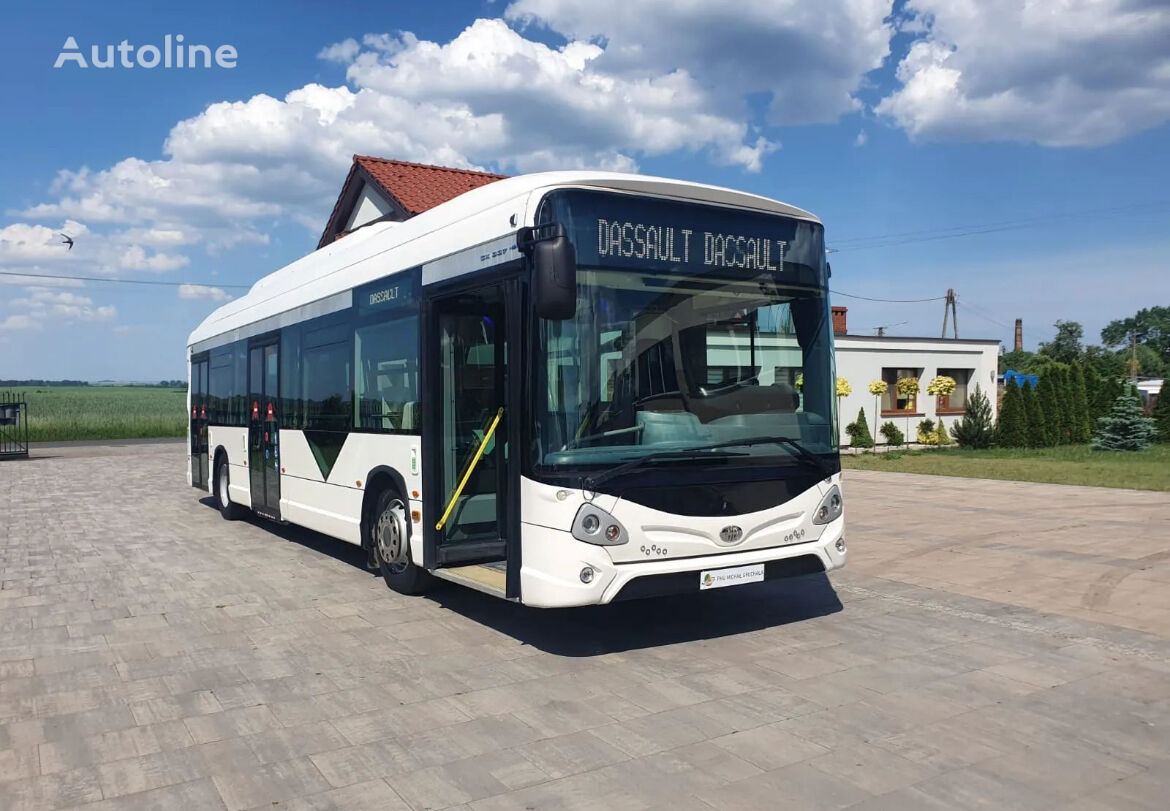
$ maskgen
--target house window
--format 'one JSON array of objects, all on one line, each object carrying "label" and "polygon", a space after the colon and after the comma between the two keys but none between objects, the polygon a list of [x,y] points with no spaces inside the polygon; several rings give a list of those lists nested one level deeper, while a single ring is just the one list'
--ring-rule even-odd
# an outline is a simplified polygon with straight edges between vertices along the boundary
[{"label": "house window", "polygon": [[950,413],[964,413],[966,399],[968,395],[968,385],[973,374],[974,370],[970,369],[948,368],[938,368],[938,375],[950,377],[956,381],[956,387],[953,393],[947,396],[941,396],[937,398],[936,410],[939,414]]},{"label": "house window", "polygon": [[918,412],[918,395],[904,396],[899,394],[897,390],[897,380],[901,378],[911,378],[918,379],[921,387],[922,368],[891,368],[887,367],[882,369],[882,379],[887,385],[887,391],[882,397],[882,410],[884,415],[892,415],[914,413]]}]

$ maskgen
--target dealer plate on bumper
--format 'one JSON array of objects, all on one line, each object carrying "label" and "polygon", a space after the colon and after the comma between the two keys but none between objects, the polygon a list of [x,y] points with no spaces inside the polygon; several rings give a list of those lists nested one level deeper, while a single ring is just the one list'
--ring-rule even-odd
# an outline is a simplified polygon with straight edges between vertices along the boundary
[{"label": "dealer plate on bumper", "polygon": [[699,589],[703,590],[763,581],[765,577],[765,564],[753,565],[703,571],[700,574]]}]

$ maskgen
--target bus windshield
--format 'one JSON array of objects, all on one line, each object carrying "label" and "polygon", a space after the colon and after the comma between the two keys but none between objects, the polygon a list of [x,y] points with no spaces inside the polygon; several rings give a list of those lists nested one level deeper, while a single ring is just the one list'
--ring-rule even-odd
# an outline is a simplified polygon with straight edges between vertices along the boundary
[{"label": "bus windshield", "polygon": [[[821,226],[803,220],[682,203],[585,192],[559,192],[545,200],[540,219],[566,225],[578,254],[576,314],[569,320],[538,322],[539,349],[534,389],[534,467],[537,472],[598,471],[650,456],[676,463],[733,458],[736,463],[766,464],[795,469],[811,455],[836,454],[836,397]],[[760,442],[765,437],[784,437],[788,442]],[[665,453],[682,448],[695,453]]]}]

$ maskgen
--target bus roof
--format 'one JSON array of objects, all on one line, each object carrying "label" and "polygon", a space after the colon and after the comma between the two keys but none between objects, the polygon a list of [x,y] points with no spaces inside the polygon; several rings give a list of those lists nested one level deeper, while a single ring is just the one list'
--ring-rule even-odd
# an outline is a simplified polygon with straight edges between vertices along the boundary
[{"label": "bus roof", "polygon": [[235,339],[230,334],[253,323],[322,300],[374,280],[498,238],[533,222],[536,201],[553,188],[593,188],[731,206],[819,222],[811,213],[770,198],[716,186],[643,175],[595,171],[557,171],[514,176],[476,188],[403,222],[374,222],[259,279],[246,294],[216,309],[189,335],[189,347],[223,335],[225,342]]}]

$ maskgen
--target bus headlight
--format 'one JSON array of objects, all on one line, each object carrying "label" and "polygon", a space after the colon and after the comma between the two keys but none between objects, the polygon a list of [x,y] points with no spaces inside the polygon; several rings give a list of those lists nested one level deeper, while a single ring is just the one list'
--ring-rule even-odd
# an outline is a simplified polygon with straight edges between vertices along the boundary
[{"label": "bus headlight", "polygon": [[818,525],[828,524],[842,515],[843,509],[842,495],[838,487],[834,485],[821,501],[814,514],[813,524]]},{"label": "bus headlight", "polygon": [[627,543],[629,539],[628,534],[622,524],[610,514],[590,503],[586,503],[580,507],[574,519],[571,532],[576,539],[596,545],[619,545]]}]

